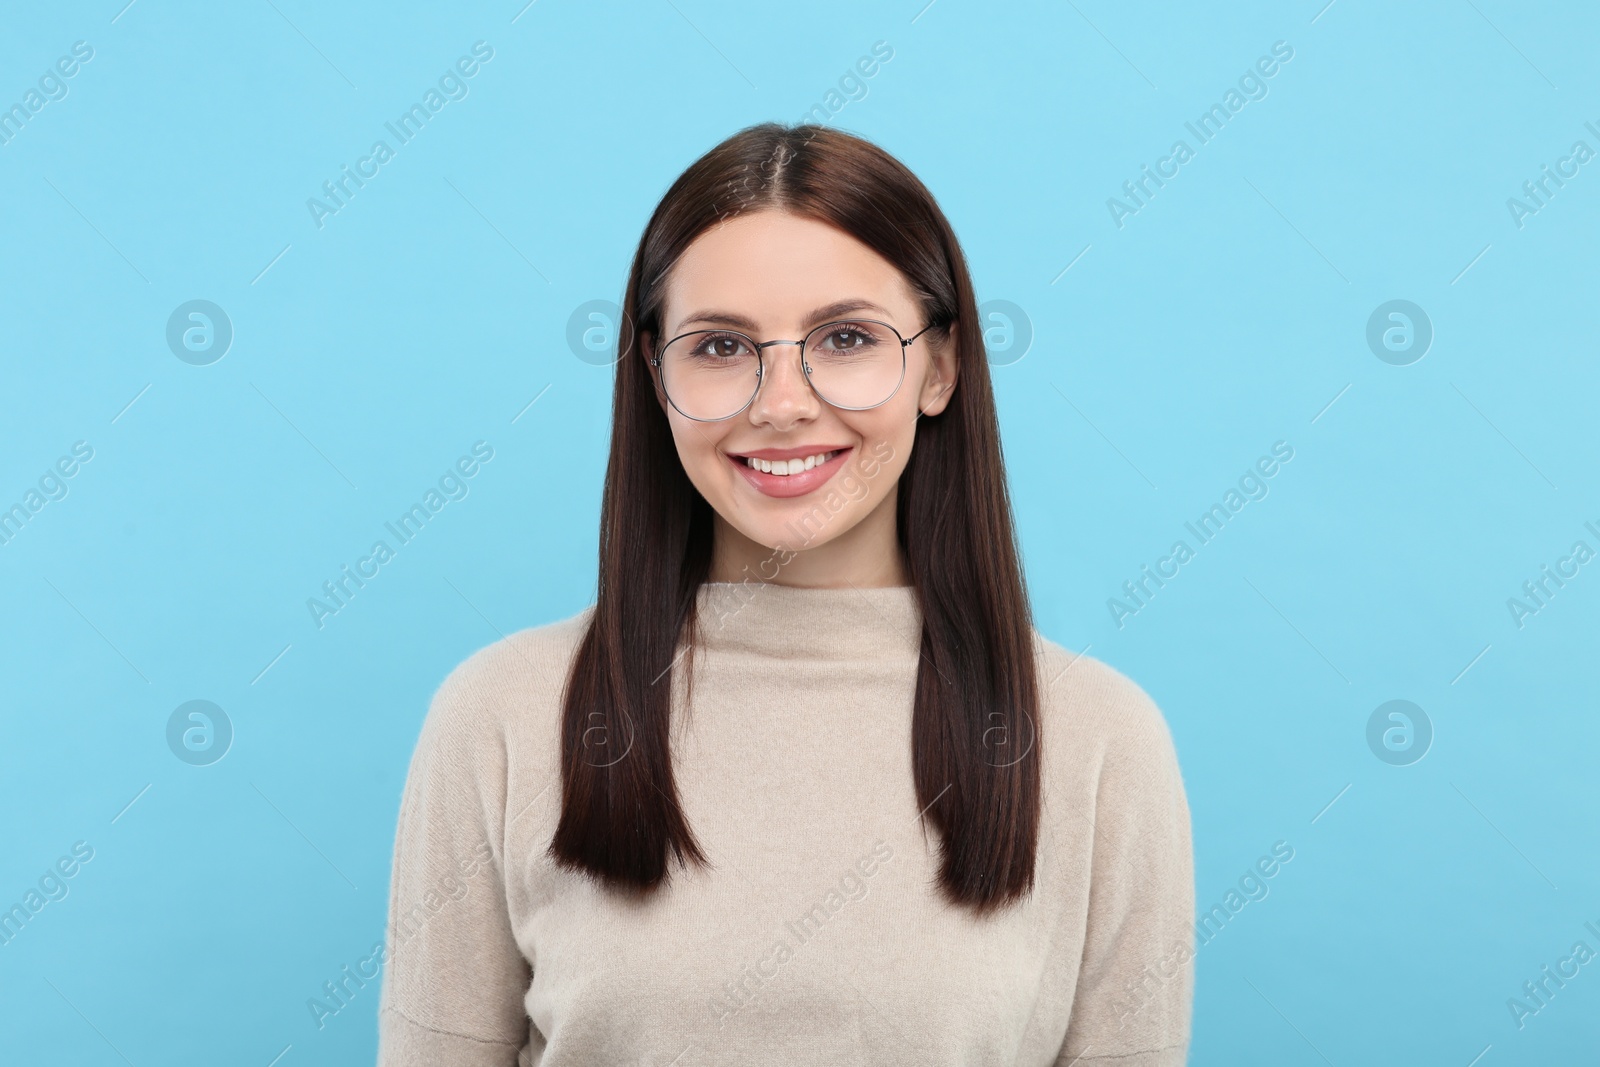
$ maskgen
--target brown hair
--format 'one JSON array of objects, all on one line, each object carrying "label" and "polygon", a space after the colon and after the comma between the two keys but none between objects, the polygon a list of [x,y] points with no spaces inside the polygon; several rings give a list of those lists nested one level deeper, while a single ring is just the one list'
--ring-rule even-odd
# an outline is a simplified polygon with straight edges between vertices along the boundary
[{"label": "brown hair", "polygon": [[939,415],[920,417],[897,499],[897,535],[923,621],[912,731],[913,775],[919,807],[941,837],[939,883],[947,900],[984,914],[1032,891],[1040,813],[1041,759],[1032,620],[1015,540],[994,402],[974,293],[957,237],[929,191],[901,162],[867,140],[824,126],[766,123],[744,128],[700,157],[673,183],[648,221],[632,264],[623,305],[624,324],[614,385],[612,437],[602,501],[596,605],[576,652],[562,699],[562,813],[548,852],[559,865],[594,876],[616,889],[643,893],[666,882],[669,851],[682,862],[708,863],[689,827],[676,789],[669,744],[673,663],[681,635],[693,646],[696,599],[711,563],[711,509],[684,472],[642,346],[642,335],[659,336],[667,272],[696,237],[723,220],[759,209],[777,209],[830,224],[854,236],[900,270],[937,333],[955,337],[961,367],[951,402]]}]

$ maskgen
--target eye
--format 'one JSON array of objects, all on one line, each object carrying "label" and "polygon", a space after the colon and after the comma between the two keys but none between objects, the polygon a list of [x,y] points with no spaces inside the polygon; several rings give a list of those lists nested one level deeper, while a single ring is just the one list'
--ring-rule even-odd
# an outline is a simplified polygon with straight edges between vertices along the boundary
[{"label": "eye", "polygon": [[849,351],[870,347],[881,342],[882,329],[863,323],[838,323],[830,326],[816,341],[817,348],[834,351]]},{"label": "eye", "polygon": [[749,354],[749,347],[740,335],[729,333],[708,333],[702,335],[694,345],[693,354],[699,357],[711,359],[730,359]]}]

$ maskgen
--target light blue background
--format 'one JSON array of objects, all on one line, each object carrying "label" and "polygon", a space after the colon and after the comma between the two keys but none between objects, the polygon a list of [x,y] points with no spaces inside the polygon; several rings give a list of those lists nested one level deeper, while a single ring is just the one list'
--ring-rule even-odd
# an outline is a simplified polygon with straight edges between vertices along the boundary
[{"label": "light blue background", "polygon": [[[330,8],[297,0],[9,5],[0,42],[0,105],[15,102],[78,39],[95,55],[0,153],[5,235],[0,261],[0,506],[10,506],[78,439],[95,455],[0,553],[5,691],[0,902],[10,904],[79,839],[94,857],[0,954],[5,1058],[51,1064],[355,1064],[374,1054],[376,984],[318,1030],[305,1001],[382,936],[398,792],[429,696],[451,667],[501,634],[571,615],[590,601],[612,370],[575,357],[567,320],[587,300],[620,300],[629,258],[655,202],[687,163],[742,125],[799,118],[881,39],[895,55],[831,121],[895,152],[933,189],[964,243],[981,299],[1018,304],[1034,335],[1023,359],[996,334],[995,386],[1039,628],[1115,665],[1148,689],[1172,724],[1192,804],[1199,902],[1209,907],[1278,839],[1296,855],[1199,955],[1192,1064],[1504,1066],[1577,1062],[1600,1044],[1600,962],[1591,963],[1519,1031],[1505,1003],[1600,921],[1597,676],[1600,564],[1590,564],[1519,630],[1505,602],[1600,522],[1594,414],[1599,161],[1590,163],[1519,229],[1505,203],[1600,122],[1593,7],[1466,0],[1215,5],[827,3],[478,3]],[[495,455],[422,534],[319,631],[304,604],[480,439]],[[304,204],[480,38],[495,58],[321,230]],[[1105,604],[1280,439],[1295,457],[1145,608],[1118,629]],[[1295,56],[1138,214],[1117,228],[1105,205],[1280,39]],[[223,306],[236,332],[226,357],[202,368],[177,360],[163,338],[172,309],[197,297]],[[220,763],[189,767],[166,747],[167,716],[191,698],[218,702],[237,732]],[[1420,763],[1391,767],[1367,749],[1367,716],[1395,697],[1424,707],[1436,736]],[[1420,362],[1393,367],[1366,347],[1367,316],[1391,298],[1424,307],[1436,336]]]}]

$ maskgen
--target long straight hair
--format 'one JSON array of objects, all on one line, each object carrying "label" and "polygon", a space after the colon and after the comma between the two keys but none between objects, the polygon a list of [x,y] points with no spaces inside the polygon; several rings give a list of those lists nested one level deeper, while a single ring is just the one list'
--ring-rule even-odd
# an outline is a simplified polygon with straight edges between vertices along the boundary
[{"label": "long straight hair", "polygon": [[557,864],[637,895],[666,882],[669,852],[682,863],[708,864],[679,802],[670,750],[671,674],[681,639],[693,646],[697,592],[708,576],[712,555],[712,511],[679,462],[641,337],[659,337],[667,274],[694,239],[721,221],[771,208],[830,224],[856,238],[902,271],[928,320],[948,339],[954,332],[960,367],[951,401],[939,415],[921,415],[897,498],[897,537],[923,619],[912,728],[913,774],[919,807],[940,838],[939,887],[947,900],[982,915],[1019,899],[1033,889],[1040,809],[1041,747],[1032,617],[1019,560],[982,330],[969,273],[952,228],[929,191],[903,164],[874,144],[831,127],[766,123],[745,128],[702,155],[673,183],[648,221],[632,263],[626,291],[614,386],[612,435],[601,510],[596,604],[571,664],[562,710],[562,812],[548,851]]}]

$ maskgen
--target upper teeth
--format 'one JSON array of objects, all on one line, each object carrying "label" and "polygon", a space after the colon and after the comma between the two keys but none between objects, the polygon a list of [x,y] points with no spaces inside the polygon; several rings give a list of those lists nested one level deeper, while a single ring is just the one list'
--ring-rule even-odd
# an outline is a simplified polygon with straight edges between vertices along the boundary
[{"label": "upper teeth", "polygon": [[767,473],[786,476],[810,469],[817,465],[825,463],[835,455],[835,450],[801,458],[771,461],[746,456],[747,464],[751,467]]}]

